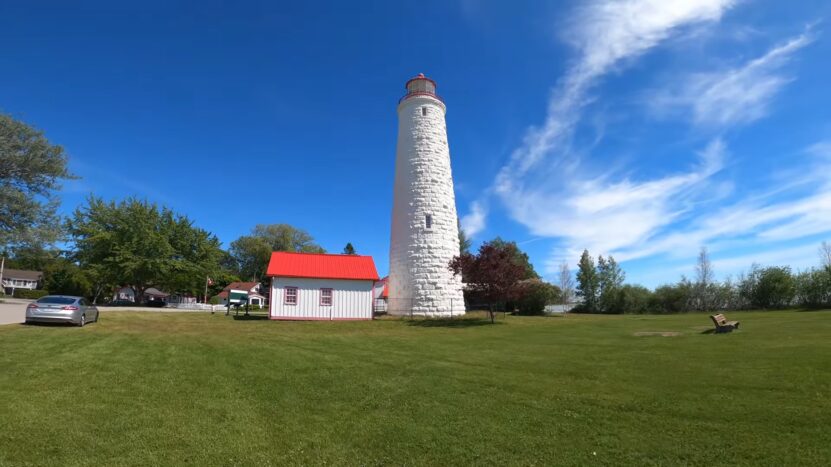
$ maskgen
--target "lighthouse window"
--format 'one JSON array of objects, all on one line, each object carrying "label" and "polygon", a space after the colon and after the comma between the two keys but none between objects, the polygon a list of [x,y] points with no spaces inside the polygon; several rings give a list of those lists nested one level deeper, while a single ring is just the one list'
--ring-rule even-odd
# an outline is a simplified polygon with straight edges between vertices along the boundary
[{"label": "lighthouse window", "polygon": [[422,112],[422,116],[426,116],[427,114],[427,108],[426,106],[421,108]]},{"label": "lighthouse window", "polygon": [[426,229],[431,229],[432,227],[433,222],[432,215],[430,214],[426,214],[425,219],[425,223]]}]

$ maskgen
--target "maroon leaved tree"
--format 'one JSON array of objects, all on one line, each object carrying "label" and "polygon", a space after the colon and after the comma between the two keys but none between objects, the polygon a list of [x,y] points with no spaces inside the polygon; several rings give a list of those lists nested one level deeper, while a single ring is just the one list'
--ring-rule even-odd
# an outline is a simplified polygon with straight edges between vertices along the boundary
[{"label": "maroon leaved tree", "polygon": [[494,322],[494,304],[510,301],[515,299],[519,291],[518,282],[525,278],[526,270],[525,266],[516,261],[515,252],[503,244],[495,244],[489,242],[483,244],[476,255],[465,253],[454,258],[449,265],[450,270],[457,274],[461,274],[465,281],[468,289],[476,292],[488,302],[491,321]]}]

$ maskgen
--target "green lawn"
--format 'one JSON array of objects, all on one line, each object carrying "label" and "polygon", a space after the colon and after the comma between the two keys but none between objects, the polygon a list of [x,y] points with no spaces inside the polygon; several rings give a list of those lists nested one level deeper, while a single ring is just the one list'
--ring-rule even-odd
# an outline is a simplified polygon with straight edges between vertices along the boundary
[{"label": "green lawn", "polygon": [[[545,318],[500,317],[496,326],[477,320],[436,321],[378,320],[371,322],[276,322],[234,319],[220,315],[104,311],[101,322],[84,328],[12,325],[0,327],[0,465],[197,465],[358,464],[362,465],[539,464],[663,464],[828,465],[831,460],[831,312],[728,312],[728,318],[742,320],[740,332],[722,335],[701,333],[711,327],[707,315],[651,316],[570,316]],[[635,335],[655,331],[680,332],[676,337]]]}]

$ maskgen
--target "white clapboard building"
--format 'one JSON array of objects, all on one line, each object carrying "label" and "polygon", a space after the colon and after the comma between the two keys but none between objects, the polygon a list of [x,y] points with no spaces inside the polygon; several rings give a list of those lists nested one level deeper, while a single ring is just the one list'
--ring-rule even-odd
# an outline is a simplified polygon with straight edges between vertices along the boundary
[{"label": "white clapboard building", "polygon": [[277,252],[273,252],[266,273],[271,279],[269,318],[275,320],[368,320],[373,318],[373,288],[379,278],[372,256]]}]

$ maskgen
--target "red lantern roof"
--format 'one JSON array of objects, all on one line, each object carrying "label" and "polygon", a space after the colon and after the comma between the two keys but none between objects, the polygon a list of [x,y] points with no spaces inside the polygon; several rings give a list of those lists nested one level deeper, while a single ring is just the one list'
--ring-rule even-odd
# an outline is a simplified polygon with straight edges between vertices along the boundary
[{"label": "red lantern roof", "polygon": [[379,277],[372,256],[281,252],[273,252],[266,271],[267,276],[331,279],[366,280],[378,281]]}]

